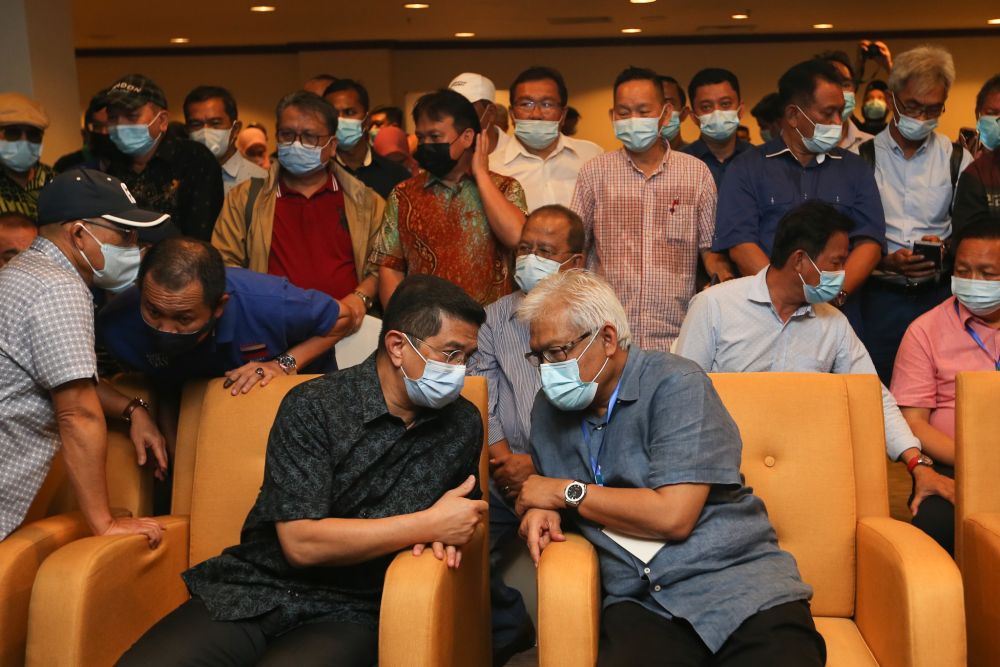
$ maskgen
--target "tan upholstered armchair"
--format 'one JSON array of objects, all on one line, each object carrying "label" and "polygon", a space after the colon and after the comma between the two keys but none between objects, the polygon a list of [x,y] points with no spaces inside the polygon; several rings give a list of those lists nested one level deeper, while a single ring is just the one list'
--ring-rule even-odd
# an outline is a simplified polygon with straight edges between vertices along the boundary
[{"label": "tan upholstered armchair", "polygon": [[[174,514],[160,519],[167,529],[162,546],[151,551],[140,537],[89,538],[78,541],[50,556],[40,571],[31,600],[27,657],[29,665],[40,667],[75,666],[100,667],[113,664],[147,629],[189,597],[179,573],[239,541],[240,528],[257,495],[262,478],[268,433],[282,398],[294,386],[310,376],[278,377],[267,387],[233,399],[217,379],[202,388],[203,402],[197,405],[197,390],[185,394],[176,460],[175,494],[188,493],[189,499],[175,497]],[[462,568],[451,572],[428,551],[416,559],[407,551],[397,556],[387,575],[380,630],[380,665],[487,665],[490,656],[487,528],[483,525],[463,551]],[[479,407],[485,419],[486,389],[482,378],[469,378],[463,393]],[[183,441],[192,437],[190,410],[199,410],[195,452],[182,452]]]},{"label": "tan upholstered armchair", "polygon": [[964,578],[970,667],[994,667],[1000,664],[1000,515],[1000,413],[997,406],[1000,395],[1000,373],[993,372],[959,373],[957,380],[956,416],[956,556]]},{"label": "tan upholstered armchair", "polygon": [[[39,566],[51,553],[70,542],[90,535],[90,530],[78,508],[61,453],[56,454],[44,483],[27,514],[22,526],[0,543],[0,667],[19,667],[24,664],[30,594]],[[152,503],[152,474],[150,470],[137,468],[135,461],[135,452],[124,423],[111,419],[108,424],[107,477],[110,504],[116,513],[149,514]],[[133,377],[115,379],[115,385],[126,395],[149,398],[149,390]]]},{"label": "tan upholstered armchair", "polygon": [[[743,440],[742,470],[750,486],[764,499],[782,547],[794,554],[803,577],[815,590],[811,609],[828,648],[828,666],[959,667],[965,664],[965,628],[960,575],[953,561],[925,533],[889,517],[882,411],[879,384],[874,376],[751,373],[713,375],[712,381],[740,429]],[[588,542],[576,534],[568,542],[552,544],[543,552],[539,570],[539,646],[541,667],[595,664],[599,633],[600,585],[596,554]]]}]

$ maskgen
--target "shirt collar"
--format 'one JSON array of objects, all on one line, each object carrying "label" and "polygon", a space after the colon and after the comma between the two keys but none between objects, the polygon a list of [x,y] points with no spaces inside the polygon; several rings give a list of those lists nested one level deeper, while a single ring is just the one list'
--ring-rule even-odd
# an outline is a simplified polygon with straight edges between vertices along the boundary
[{"label": "shirt collar", "polygon": [[[895,138],[892,134],[890,129],[891,125],[891,121],[879,135],[880,136],[884,135],[883,140],[884,145],[889,148],[891,152],[901,157],[905,157],[904,151],[899,145]],[[931,132],[915,151],[914,155],[920,154],[926,151],[930,145],[935,133]]]},{"label": "shirt collar", "polygon": [[222,170],[231,177],[235,179],[238,176],[243,158],[239,151],[235,151],[232,156],[221,165]]},{"label": "shirt collar", "polygon": [[57,263],[60,267],[78,277],[82,280],[77,270],[62,251],[54,243],[39,235],[31,244],[30,249],[40,252]]},{"label": "shirt collar", "polygon": [[667,163],[673,151],[668,142],[663,142],[665,150],[662,160],[655,171],[648,176],[636,165],[628,151],[623,146],[618,151],[630,167],[644,176],[644,178],[651,178],[662,171],[666,169]]},{"label": "shirt collar", "polygon": [[361,404],[362,416],[365,425],[387,414],[388,410],[377,371],[377,352],[373,352],[368,358],[359,365],[356,380],[357,390],[356,395]]},{"label": "shirt collar", "polygon": [[510,303],[510,308],[508,316],[508,321],[514,321],[517,317],[517,312],[525,296],[524,292],[520,290],[516,290],[509,295]]},{"label": "shirt collar", "polygon": [[[368,146],[361,168],[369,167],[373,161],[373,156],[372,151],[370,146]],[[346,164],[341,158],[339,152],[335,152],[335,158],[338,163],[346,169],[350,170]]]},{"label": "shirt collar", "polygon": [[[780,135],[763,145],[764,155],[765,158],[773,158],[785,154],[798,163],[798,160],[784,141]],[[821,165],[825,162],[826,158],[837,160],[841,160],[844,156],[837,151],[842,150],[836,147],[828,153],[824,154],[814,155],[807,167]]]},{"label": "shirt collar", "polygon": [[453,186],[447,183],[443,180],[435,176],[429,172],[425,171],[426,179],[423,185],[425,189],[435,185],[457,192],[462,190],[467,181],[471,179],[471,175],[467,173],[462,175],[457,185]]},{"label": "shirt collar", "polygon": [[733,153],[724,162],[720,162],[714,155],[708,145],[703,139],[700,138],[689,145],[685,150],[686,153],[703,160],[710,156],[716,163],[723,164],[730,161],[746,150],[752,147],[749,143],[741,139],[737,138],[735,144]]},{"label": "shirt collar", "polygon": [[[763,268],[752,278],[752,282],[747,294],[747,299],[752,302],[767,306],[776,312],[768,287],[766,279],[768,271],[771,268],[769,264]],[[812,304],[805,303],[796,309],[793,313],[790,319],[797,317],[804,316],[815,317],[815,311]]]},{"label": "shirt collar", "polygon": [[618,399],[624,401],[634,401],[638,400],[642,388],[641,383],[641,368],[645,354],[642,350],[633,344],[628,351],[628,357],[620,379],[620,389],[618,393]]},{"label": "shirt collar", "polygon": [[[990,326],[983,322],[963,305],[956,297],[952,296],[951,300],[953,304],[957,304],[957,311],[959,323],[963,328],[969,327],[972,322],[988,328]],[[951,309],[954,310],[956,306],[951,304]]]},{"label": "shirt collar", "polygon": [[[329,174],[330,178],[323,186],[309,197],[311,199],[326,191],[336,192],[341,189],[335,175],[331,169]],[[277,197],[289,195],[304,196],[295,190],[287,186],[279,176],[278,180]]]},{"label": "shirt collar", "polygon": [[552,158],[564,150],[568,150],[576,152],[573,146],[568,143],[565,136],[560,131],[557,141],[556,147],[545,159],[531,153],[527,149],[516,136],[516,133],[513,138],[506,143],[503,149],[504,153],[502,157],[503,164],[508,165],[520,156],[539,161],[544,161]]}]

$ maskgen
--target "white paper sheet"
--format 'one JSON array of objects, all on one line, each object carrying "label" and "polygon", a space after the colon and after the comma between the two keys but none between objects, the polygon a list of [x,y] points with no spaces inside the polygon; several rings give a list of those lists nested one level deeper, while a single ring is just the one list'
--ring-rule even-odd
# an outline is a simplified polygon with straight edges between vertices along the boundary
[{"label": "white paper sheet", "polygon": [[604,528],[602,532],[645,564],[652,560],[661,548],[666,545],[665,541],[658,540],[637,538],[619,533],[610,529]]}]

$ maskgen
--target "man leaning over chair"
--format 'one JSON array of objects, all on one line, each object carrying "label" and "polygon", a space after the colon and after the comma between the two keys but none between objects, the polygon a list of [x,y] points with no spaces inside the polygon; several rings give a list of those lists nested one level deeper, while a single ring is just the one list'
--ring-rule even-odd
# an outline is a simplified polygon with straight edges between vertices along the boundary
[{"label": "man leaning over chair", "polygon": [[[633,346],[624,310],[607,283],[590,273],[570,271],[545,278],[526,297],[518,313],[530,326],[530,357],[539,363],[543,393],[536,398],[532,416],[531,449],[538,474],[523,483],[516,507],[523,516],[521,529],[535,562],[549,542],[563,540],[560,512],[569,512],[599,555],[603,594],[598,665],[643,665],[668,655],[695,665],[823,665],[827,651],[810,615],[811,588],[801,581],[793,556],[781,550],[763,504],[742,481],[740,433],[705,374],[695,364],[664,352],[648,352]],[[655,544],[651,549],[636,547],[637,540]]]}]

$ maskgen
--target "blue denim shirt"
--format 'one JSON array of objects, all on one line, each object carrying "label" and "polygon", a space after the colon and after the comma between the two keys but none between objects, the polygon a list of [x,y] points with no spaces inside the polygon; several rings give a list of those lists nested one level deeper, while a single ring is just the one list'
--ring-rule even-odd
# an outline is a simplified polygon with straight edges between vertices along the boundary
[{"label": "blue denim shirt", "polygon": [[[755,613],[784,603],[811,598],[812,588],[801,581],[793,556],[779,548],[763,502],[745,485],[739,471],[742,447],[738,428],[724,407],[707,375],[695,364],[674,355],[631,348],[610,422],[602,431],[605,442],[599,461],[606,486],[621,488],[654,488],[674,484],[694,483],[712,485],[706,504],[688,540],[667,544],[645,565],[603,533],[601,525],[579,518],[579,529],[598,551],[605,607],[622,602],[635,602],[660,616],[685,618],[714,653],[741,624]],[[539,392],[532,415],[531,447],[536,467],[545,476],[595,482],[581,427],[585,412],[560,412]],[[592,438],[591,451],[597,452],[599,443]]]}]

